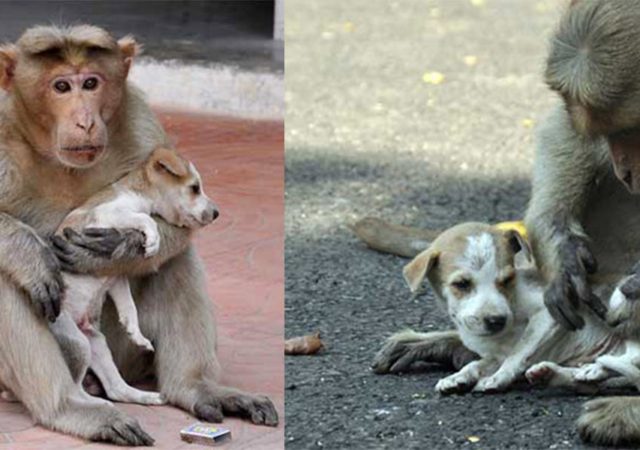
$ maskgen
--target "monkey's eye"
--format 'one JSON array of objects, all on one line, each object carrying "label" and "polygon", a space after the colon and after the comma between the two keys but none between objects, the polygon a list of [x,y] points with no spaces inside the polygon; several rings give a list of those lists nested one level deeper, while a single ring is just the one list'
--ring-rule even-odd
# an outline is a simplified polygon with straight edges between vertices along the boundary
[{"label": "monkey's eye", "polygon": [[60,80],[55,82],[53,88],[54,86],[55,91],[59,93],[65,93],[70,91],[71,90],[71,86],[69,82],[62,80]]},{"label": "monkey's eye", "polygon": [[470,280],[466,278],[462,278],[452,282],[451,285],[457,290],[465,292],[471,289],[472,284],[471,280]]},{"label": "monkey's eye", "polygon": [[197,183],[190,186],[191,192],[195,195],[199,195],[201,191],[201,187],[200,184]]},{"label": "monkey's eye", "polygon": [[98,79],[94,77],[93,77],[86,79],[83,84],[83,89],[86,90],[94,90],[97,88],[98,84]]}]

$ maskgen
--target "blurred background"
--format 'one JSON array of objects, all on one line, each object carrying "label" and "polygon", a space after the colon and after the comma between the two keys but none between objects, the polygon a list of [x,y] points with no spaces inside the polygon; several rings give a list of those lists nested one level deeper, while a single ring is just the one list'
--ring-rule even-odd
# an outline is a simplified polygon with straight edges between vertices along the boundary
[{"label": "blurred background", "polygon": [[541,81],[548,39],[567,2],[558,0],[481,0],[323,1],[287,0],[285,16],[286,58],[286,337],[321,331],[327,350],[315,356],[286,357],[286,448],[535,448],[573,448],[579,445],[573,425],[583,399],[548,391],[514,392],[502,395],[438,397],[433,386],[446,373],[442,368],[401,376],[376,376],[368,369],[384,338],[406,327],[426,331],[451,327],[431,296],[411,301],[400,271],[407,260],[366,249],[346,226],[369,214],[400,224],[441,229],[466,220],[493,222],[522,218],[529,197],[534,129],[556,98]]},{"label": "blurred background", "polygon": [[283,119],[283,0],[231,0],[201,1],[187,0],[165,1],[82,1],[71,1],[3,1],[0,7],[0,41],[14,41],[29,26],[36,24],[70,24],[89,23],[106,28],[119,37],[129,34],[134,35],[144,46],[144,52],[133,67],[132,79],[147,91],[153,102],[164,106],[205,110],[210,112],[260,118]]}]

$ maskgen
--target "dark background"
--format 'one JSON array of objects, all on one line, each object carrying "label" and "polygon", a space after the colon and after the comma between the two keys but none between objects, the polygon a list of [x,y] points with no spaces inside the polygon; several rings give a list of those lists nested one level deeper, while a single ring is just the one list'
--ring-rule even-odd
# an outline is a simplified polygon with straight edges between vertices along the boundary
[{"label": "dark background", "polygon": [[27,28],[35,24],[70,24],[89,23],[106,28],[117,36],[132,34],[144,45],[144,55],[162,60],[173,59],[187,61],[230,64],[253,70],[283,70],[283,43],[272,40],[273,32],[274,0],[258,0],[253,1],[0,1],[0,41],[14,41]]}]

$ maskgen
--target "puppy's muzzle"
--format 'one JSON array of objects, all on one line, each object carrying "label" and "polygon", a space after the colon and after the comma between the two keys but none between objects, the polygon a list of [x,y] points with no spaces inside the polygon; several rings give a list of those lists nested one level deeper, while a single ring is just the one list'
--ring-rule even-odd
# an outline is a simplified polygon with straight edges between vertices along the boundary
[{"label": "puppy's muzzle", "polygon": [[492,333],[497,333],[503,330],[505,326],[507,321],[507,317],[502,315],[495,315],[493,316],[486,316],[483,320],[485,329]]}]

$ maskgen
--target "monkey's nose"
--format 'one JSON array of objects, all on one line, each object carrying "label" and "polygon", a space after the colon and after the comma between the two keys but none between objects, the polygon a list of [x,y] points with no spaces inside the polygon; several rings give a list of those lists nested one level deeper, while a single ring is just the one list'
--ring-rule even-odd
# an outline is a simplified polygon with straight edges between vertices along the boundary
[{"label": "monkey's nose", "polygon": [[493,316],[488,316],[483,319],[486,329],[492,333],[496,333],[500,331],[505,327],[507,320],[507,316],[498,315]]}]

